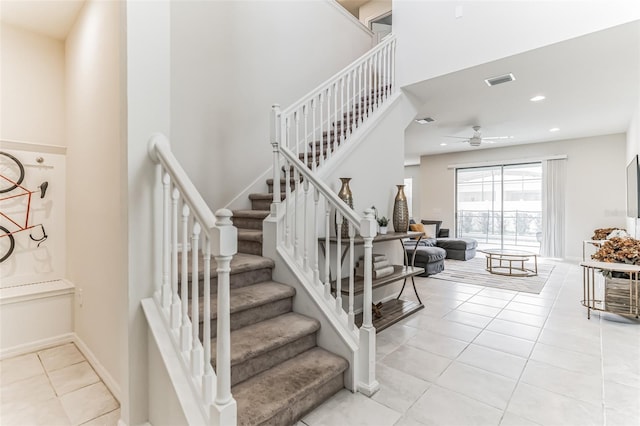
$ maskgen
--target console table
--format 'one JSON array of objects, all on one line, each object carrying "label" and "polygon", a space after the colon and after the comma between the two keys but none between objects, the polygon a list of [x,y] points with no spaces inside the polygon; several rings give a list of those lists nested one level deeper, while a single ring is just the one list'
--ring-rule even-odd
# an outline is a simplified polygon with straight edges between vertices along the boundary
[{"label": "console table", "polygon": [[[377,235],[373,240],[374,245],[381,242],[398,240],[402,246],[404,255],[404,265],[393,265],[394,269],[393,274],[377,279],[372,279],[372,289],[379,288],[404,279],[402,288],[396,299],[388,301],[382,304],[381,309],[384,315],[379,318],[373,318],[373,324],[377,333],[417,311],[424,308],[415,286],[414,276],[424,273],[424,268],[414,267],[415,253],[410,260],[405,250],[403,240],[407,238],[418,238],[418,242],[425,235],[420,232],[393,232]],[[418,302],[400,299],[405,287],[406,283],[410,277]],[[355,276],[354,285],[354,295],[364,293],[364,278]],[[343,262],[349,249],[350,242],[348,238],[341,240],[341,262]],[[318,238],[324,256],[326,256],[326,238]],[[364,244],[364,239],[357,235],[354,239],[354,246]],[[362,322],[362,314],[357,314],[355,320],[356,325],[360,326]],[[329,237],[329,243],[336,245],[337,237]],[[342,294],[348,295],[348,289],[341,288]],[[335,292],[335,280],[331,280],[332,288]]]},{"label": "console table", "polygon": [[[640,266],[621,263],[614,263],[594,261],[585,261],[580,263],[583,269],[583,299],[580,303],[587,308],[587,316],[590,320],[590,310],[604,311],[621,314],[634,315],[638,319],[639,311],[639,290]],[[607,306],[605,298],[597,298],[595,286],[595,272],[605,271],[625,273],[629,275],[628,282],[628,291],[629,293],[628,306],[624,306],[622,309],[618,306]],[[605,279],[605,292],[607,284]]]}]

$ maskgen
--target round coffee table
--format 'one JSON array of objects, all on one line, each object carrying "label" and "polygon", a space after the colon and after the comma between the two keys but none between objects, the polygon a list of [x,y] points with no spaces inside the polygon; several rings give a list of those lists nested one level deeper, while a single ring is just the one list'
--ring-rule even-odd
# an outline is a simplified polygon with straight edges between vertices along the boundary
[{"label": "round coffee table", "polygon": [[[486,254],[486,270],[493,274],[512,276],[535,276],[538,274],[537,265],[537,254],[530,252],[521,250],[501,249],[488,249],[480,251]],[[533,264],[531,268],[524,264],[533,259]]]}]

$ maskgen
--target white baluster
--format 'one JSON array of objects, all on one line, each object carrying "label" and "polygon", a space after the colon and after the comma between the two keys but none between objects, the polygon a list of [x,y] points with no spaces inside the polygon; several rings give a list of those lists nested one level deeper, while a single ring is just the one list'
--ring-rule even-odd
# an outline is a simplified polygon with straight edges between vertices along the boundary
[{"label": "white baluster", "polygon": [[305,271],[309,271],[308,253],[309,241],[308,236],[308,232],[309,222],[307,221],[308,213],[308,204],[309,182],[305,179],[303,182],[303,217],[302,221],[303,233],[303,268]]},{"label": "white baluster", "polygon": [[354,258],[354,241],[355,229],[354,225],[349,222],[349,283],[348,316],[348,321],[349,329],[354,329],[355,325],[354,302],[354,284],[355,276],[354,269],[355,271]]},{"label": "white baluster", "polygon": [[172,285],[171,324],[171,328],[175,330],[180,326],[180,299],[178,293],[178,249],[178,206],[179,192],[177,188],[174,188],[172,192],[172,233],[171,242],[172,248],[171,252],[172,256],[171,260],[172,268],[171,266],[172,275],[171,279]]},{"label": "white baluster", "polygon": [[191,247],[191,252],[192,268],[191,272],[192,276],[191,282],[192,286],[191,319],[192,317],[192,340],[191,363],[192,374],[196,377],[202,375],[203,367],[202,359],[203,353],[202,347],[199,340],[199,288],[199,273],[198,269],[199,253],[199,242],[201,227],[198,222],[194,222],[192,230]]},{"label": "white baluster", "polygon": [[396,93],[395,74],[395,58],[396,44],[396,40],[391,41],[392,50],[391,56],[392,58],[391,77],[392,93]]},{"label": "white baluster", "polygon": [[297,168],[294,167],[295,188],[291,205],[291,211],[287,213],[291,215],[292,227],[293,249],[294,259],[298,260],[300,243],[299,239],[298,218],[297,209],[299,198],[300,190],[300,176]]},{"label": "white baluster", "polygon": [[[324,149],[323,126],[323,118],[324,96],[324,91],[321,91],[319,95],[320,102],[319,109],[319,128],[320,150],[321,154],[320,159],[320,165],[323,166],[327,157],[328,159],[329,152],[325,153]],[[326,149],[329,150],[328,140]]]},{"label": "white baluster", "polygon": [[287,246],[291,247],[292,243],[291,230],[291,204],[292,200],[291,193],[291,166],[288,160],[284,160],[285,167],[286,195],[285,201],[287,206],[286,210],[285,225],[285,237]]},{"label": "white baluster", "polygon": [[293,152],[296,154],[296,158],[301,158],[299,157],[300,151],[300,138],[299,134],[300,120],[300,114],[298,110],[297,109],[294,113],[294,125],[295,129],[294,138],[295,144],[293,148]]},{"label": "white baluster", "polygon": [[351,73],[348,73],[346,79],[347,79],[346,86],[346,111],[347,121],[349,124],[349,136],[351,136],[353,132],[353,128],[355,124],[353,122],[354,116],[350,113],[351,97],[350,99],[351,77]]},{"label": "white baluster", "polygon": [[345,95],[344,90],[345,82],[343,76],[340,80],[340,118],[341,122],[340,131],[340,140],[343,144],[346,137],[347,128],[345,116],[344,111]]},{"label": "white baluster", "polygon": [[317,220],[317,214],[319,207],[319,193],[318,189],[314,187],[314,203],[312,228],[313,230],[313,238],[312,242],[314,249],[313,281],[316,285],[320,282],[319,277],[319,257]]},{"label": "white baluster", "polygon": [[358,106],[360,124],[362,125],[364,120],[365,115],[363,111],[363,106],[361,98],[363,90],[363,64],[358,65],[358,72],[359,76],[358,80],[358,90],[356,98],[355,98],[358,103],[357,108]]},{"label": "white baluster", "polygon": [[328,200],[325,200],[325,284],[324,288],[325,292],[325,298],[329,299],[331,295],[330,258],[330,218],[331,206]]},{"label": "white baluster", "polygon": [[224,209],[216,211],[216,228],[212,229],[214,238],[212,250],[217,263],[218,295],[217,318],[217,332],[216,371],[217,379],[215,405],[224,406],[228,404],[236,404],[231,395],[230,364],[230,270],[230,264],[233,256],[237,251],[237,231],[231,222],[231,211]]},{"label": "white baluster", "polygon": [[163,189],[163,222],[162,245],[162,283],[161,304],[164,309],[168,309],[171,301],[171,284],[170,277],[171,273],[170,252],[171,219],[170,221],[171,213],[170,207],[171,203],[170,186],[171,180],[169,174],[165,172],[162,179]]},{"label": "white baluster", "polygon": [[371,94],[372,87],[375,87],[373,72],[373,65],[371,57],[367,59],[367,74],[368,82],[367,91],[366,95],[368,99],[368,116],[373,113],[373,104]]},{"label": "white baluster", "polygon": [[337,240],[336,249],[336,297],[335,295],[336,303],[336,312],[339,313],[342,309],[342,296],[341,298],[342,290],[341,286],[342,276],[342,267],[341,263],[342,245],[342,240],[341,235],[342,233],[343,219],[342,215],[336,207],[336,236]]},{"label": "white baluster", "polygon": [[357,110],[355,105],[357,93],[357,67],[351,73],[352,88],[351,89],[351,97],[349,101],[351,105],[352,103],[353,124],[355,127],[359,127],[358,115]]},{"label": "white baluster", "polygon": [[182,246],[181,269],[181,299],[182,303],[181,342],[181,350],[185,352],[191,349],[191,338],[190,321],[188,315],[188,288],[189,284],[188,279],[188,249],[189,243],[188,238],[188,223],[190,211],[189,206],[183,203],[182,214]]},{"label": "white baluster", "polygon": [[387,97],[387,61],[386,46],[381,52],[382,69],[381,78],[382,94],[381,92],[382,99],[382,103]]},{"label": "white baluster", "polygon": [[377,51],[373,56],[373,77],[374,85],[372,93],[372,100],[374,104],[374,109],[377,109],[378,105],[378,97],[377,95],[380,88],[379,85],[379,56]]},{"label": "white baluster", "polygon": [[[307,167],[309,163],[309,152],[308,154],[309,147],[307,138],[308,132],[308,105],[304,105],[302,106],[304,122],[303,128],[304,127],[303,135],[304,151],[304,162]],[[311,169],[315,169],[315,165],[313,162]]]},{"label": "white baluster", "polygon": [[203,300],[203,328],[202,341],[204,349],[203,362],[204,360],[204,372],[202,380],[203,399],[207,403],[211,403],[213,399],[213,390],[214,374],[211,363],[211,294],[210,290],[211,284],[210,280],[211,256],[211,241],[206,235],[203,239],[203,269],[204,277]]},{"label": "white baluster", "polygon": [[338,85],[339,84],[335,83],[331,86],[333,87],[334,111],[334,142],[336,151],[339,144],[340,138],[339,139],[338,122],[339,121],[338,116],[339,112],[338,111]]},{"label": "white baluster", "polygon": [[[317,101],[314,97],[311,101],[312,119],[312,128],[311,143],[314,145],[311,147],[312,151],[312,158],[313,170],[315,171],[318,163],[320,159],[316,156],[321,155],[321,151],[317,154],[317,150],[318,148],[316,144],[315,138],[316,130],[316,107]],[[307,143],[307,137],[305,134],[305,143]]]},{"label": "white baluster", "polygon": [[275,217],[277,213],[277,207],[281,202],[280,172],[279,157],[279,140],[278,129],[280,129],[278,121],[280,118],[280,107],[277,103],[272,106],[271,117],[271,142],[273,154],[273,170],[272,174],[273,184],[273,204],[271,210],[271,216]]},{"label": "white baluster", "polygon": [[326,91],[327,118],[326,121],[326,132],[327,154],[327,160],[331,159],[332,153],[332,148],[331,150],[332,145],[331,136],[331,91],[329,87]]}]

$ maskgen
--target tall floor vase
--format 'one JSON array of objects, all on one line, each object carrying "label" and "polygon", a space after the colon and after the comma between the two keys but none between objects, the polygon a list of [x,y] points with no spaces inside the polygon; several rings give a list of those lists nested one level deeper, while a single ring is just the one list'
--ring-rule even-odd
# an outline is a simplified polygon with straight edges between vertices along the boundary
[{"label": "tall floor vase", "polygon": [[[349,184],[351,178],[340,178],[342,185],[340,190],[337,196],[346,203],[349,207],[353,209],[353,196]],[[349,228],[347,220],[343,218],[343,221],[341,231],[341,238],[345,239],[349,238]],[[336,223],[336,236],[338,228]]]},{"label": "tall floor vase", "polygon": [[394,205],[392,221],[395,232],[407,232],[409,225],[409,216],[407,200],[404,191],[404,185],[397,185],[398,191],[395,198]]}]

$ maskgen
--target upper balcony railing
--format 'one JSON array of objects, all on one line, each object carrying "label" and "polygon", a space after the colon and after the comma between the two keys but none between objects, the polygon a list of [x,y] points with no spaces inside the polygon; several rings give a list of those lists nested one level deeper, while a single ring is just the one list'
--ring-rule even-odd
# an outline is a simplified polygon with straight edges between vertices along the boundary
[{"label": "upper balcony railing", "polygon": [[394,35],[389,35],[381,43],[328,80],[287,108],[277,112],[279,124],[280,146],[290,150],[312,169],[322,165],[334,155],[338,148],[346,143],[357,129],[363,126],[367,119],[389,99],[396,89],[395,80],[395,59],[396,39]]}]

